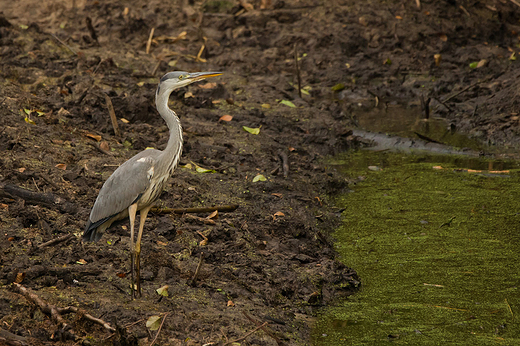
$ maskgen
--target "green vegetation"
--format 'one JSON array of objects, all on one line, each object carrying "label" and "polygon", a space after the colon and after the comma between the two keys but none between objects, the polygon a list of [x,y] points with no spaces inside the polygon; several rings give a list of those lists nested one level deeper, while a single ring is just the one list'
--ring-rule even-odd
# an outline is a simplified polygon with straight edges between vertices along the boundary
[{"label": "green vegetation", "polygon": [[[518,170],[514,168],[508,175],[454,170],[460,168],[493,168],[497,164],[489,161],[472,162],[459,158],[451,158],[450,164],[445,157],[404,156],[390,153],[359,152],[346,154],[333,162],[352,179],[365,178],[350,186],[353,191],[340,197],[336,203],[343,208],[344,226],[336,232],[338,250],[344,263],[358,271],[363,285],[359,293],[323,312],[313,333],[314,345],[333,345],[386,344],[390,341],[405,345],[439,345],[443,344],[464,345],[520,345],[520,274],[518,260],[520,249],[520,182]],[[498,166],[506,166],[518,168],[518,164],[502,163]]]}]

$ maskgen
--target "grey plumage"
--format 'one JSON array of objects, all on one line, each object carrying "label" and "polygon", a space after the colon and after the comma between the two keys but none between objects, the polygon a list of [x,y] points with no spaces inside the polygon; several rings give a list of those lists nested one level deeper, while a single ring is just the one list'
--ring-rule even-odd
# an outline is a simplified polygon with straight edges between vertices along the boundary
[{"label": "grey plumage", "polygon": [[100,191],[90,215],[83,237],[85,241],[98,241],[106,229],[110,227],[113,222],[122,220],[128,217],[128,207],[137,202],[142,205],[149,203],[153,203],[155,200],[146,201],[140,200],[143,195],[150,186],[152,177],[149,173],[156,163],[161,151],[153,149],[150,149],[139,153],[121,165],[106,181]]},{"label": "grey plumage", "polygon": [[[134,251],[136,260],[137,274],[137,290],[140,296],[139,266],[140,256],[140,243],[145,220],[152,203],[159,197],[165,186],[169,177],[179,162],[182,150],[182,128],[178,117],[168,106],[168,99],[173,90],[203,79],[221,75],[221,72],[208,72],[192,73],[178,71],[165,74],[160,80],[156,94],[156,106],[159,113],[166,123],[169,129],[169,139],[165,150],[148,149],[139,153],[117,168],[104,184],[100,191],[90,214],[83,236],[83,241],[98,241],[104,232],[116,222],[130,218],[131,234],[131,243],[132,281],[133,283]],[[134,223],[136,212],[140,210],[140,224],[136,243],[134,245]]]}]

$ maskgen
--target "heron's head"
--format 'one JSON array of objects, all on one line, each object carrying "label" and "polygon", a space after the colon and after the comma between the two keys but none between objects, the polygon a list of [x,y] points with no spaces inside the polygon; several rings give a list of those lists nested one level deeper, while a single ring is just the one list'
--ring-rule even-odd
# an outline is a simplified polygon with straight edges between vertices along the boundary
[{"label": "heron's head", "polygon": [[159,85],[157,90],[157,94],[164,93],[170,93],[174,90],[178,88],[183,87],[195,82],[208,78],[222,75],[222,72],[200,72],[192,73],[180,71],[176,71],[174,72],[170,72],[164,75],[160,80]]}]

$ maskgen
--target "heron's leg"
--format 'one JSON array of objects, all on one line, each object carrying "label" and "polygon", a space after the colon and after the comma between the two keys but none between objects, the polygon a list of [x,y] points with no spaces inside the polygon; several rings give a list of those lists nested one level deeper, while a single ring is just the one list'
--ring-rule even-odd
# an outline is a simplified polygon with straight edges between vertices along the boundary
[{"label": "heron's leg", "polygon": [[145,222],[148,213],[151,208],[151,206],[147,206],[140,211],[140,219],[139,232],[137,238],[135,252],[136,257],[137,283],[137,293],[140,298],[141,296],[140,273],[140,260],[141,244],[141,240]]},{"label": "heron's leg", "polygon": [[132,204],[128,209],[130,224],[131,233],[130,238],[130,242],[131,276],[131,295],[133,300],[135,298],[134,283],[134,267],[135,269],[134,260],[134,254],[135,250],[134,239],[134,228],[135,218],[137,210],[137,204]]}]

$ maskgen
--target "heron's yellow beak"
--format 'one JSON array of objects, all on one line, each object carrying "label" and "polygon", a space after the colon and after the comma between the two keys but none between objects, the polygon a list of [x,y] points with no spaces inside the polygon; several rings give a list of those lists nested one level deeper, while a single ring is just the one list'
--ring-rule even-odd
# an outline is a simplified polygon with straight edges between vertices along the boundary
[{"label": "heron's yellow beak", "polygon": [[218,72],[199,72],[195,73],[190,73],[188,79],[193,82],[205,79],[207,78],[219,76],[223,74],[224,73]]}]

